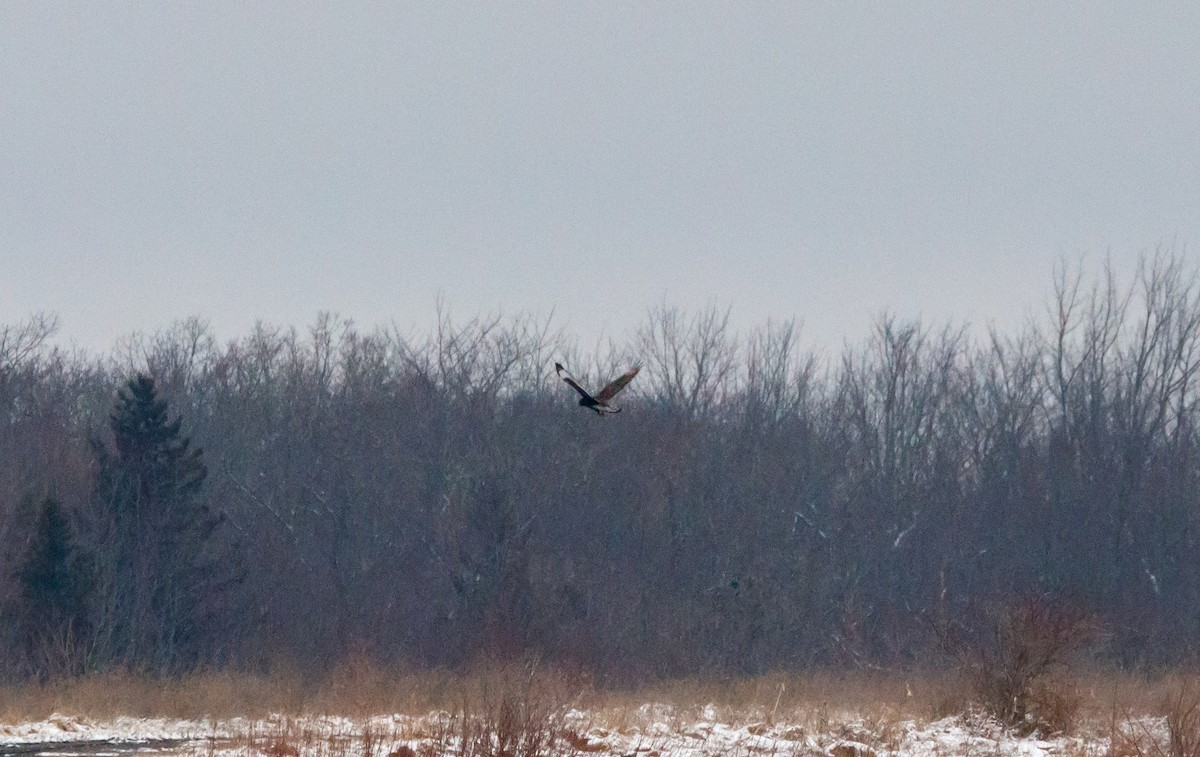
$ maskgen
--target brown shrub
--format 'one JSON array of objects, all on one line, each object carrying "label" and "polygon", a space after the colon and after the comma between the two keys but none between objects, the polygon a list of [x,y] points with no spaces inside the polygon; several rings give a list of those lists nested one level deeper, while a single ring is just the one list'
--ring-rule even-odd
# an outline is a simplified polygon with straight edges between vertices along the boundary
[{"label": "brown shrub", "polygon": [[1074,727],[1080,699],[1066,680],[1065,674],[1073,657],[1092,642],[1099,628],[1093,619],[1074,605],[1041,597],[1027,597],[1019,600],[969,612],[962,623],[941,622],[932,624],[941,649],[955,661],[970,683],[975,700],[1000,721],[1025,731],[1046,734],[1068,732]]}]

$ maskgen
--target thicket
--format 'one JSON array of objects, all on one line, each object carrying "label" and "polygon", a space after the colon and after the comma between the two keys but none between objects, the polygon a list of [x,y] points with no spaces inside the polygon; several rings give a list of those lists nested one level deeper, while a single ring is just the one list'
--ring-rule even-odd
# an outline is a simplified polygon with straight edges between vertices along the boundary
[{"label": "thicket", "polygon": [[[1147,258],[1133,281],[1062,268],[1044,313],[1016,333],[973,338],[968,330],[880,317],[866,341],[829,357],[804,351],[796,323],[773,323],[736,335],[721,310],[653,309],[628,343],[586,356],[548,321],[523,316],[456,321],[442,310],[428,336],[359,328],[324,315],[305,333],[263,325],[238,340],[220,344],[200,319],[130,339],[111,355],[96,357],[53,346],[55,322],[47,316],[0,328],[0,663],[9,678],[45,672],[49,643],[63,671],[125,667],[169,671],[208,665],[319,670],[354,657],[426,666],[526,655],[622,680],[703,673],[753,673],[782,668],[918,664],[937,646],[927,619],[948,623],[979,604],[1036,595],[1074,604],[1106,628],[1104,654],[1119,662],[1153,664],[1193,657],[1200,632],[1200,388],[1200,280],[1178,254]],[[140,374],[152,383],[160,426],[175,424],[173,483],[145,500],[171,504],[151,523],[121,518],[131,463],[121,461],[119,407],[133,400]],[[605,420],[581,411],[552,370],[557,358],[590,386],[641,362],[643,371],[620,398],[626,412]],[[91,565],[50,601],[31,599],[30,586],[74,575],[75,565]]]}]

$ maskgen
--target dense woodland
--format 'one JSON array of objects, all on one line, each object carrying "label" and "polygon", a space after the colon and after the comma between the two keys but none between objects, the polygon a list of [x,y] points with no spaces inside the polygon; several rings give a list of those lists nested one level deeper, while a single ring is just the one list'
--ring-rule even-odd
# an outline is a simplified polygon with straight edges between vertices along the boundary
[{"label": "dense woodland", "polygon": [[[916,666],[932,658],[931,618],[954,618],[981,604],[1032,595],[1056,597],[1092,612],[1106,629],[1100,655],[1116,663],[1153,665],[1194,659],[1200,629],[1200,281],[1179,254],[1148,258],[1132,280],[1066,265],[1047,287],[1046,306],[1016,333],[990,333],[879,316],[872,332],[835,355],[806,352],[798,325],[785,321],[734,334],[724,311],[654,308],[626,343],[586,356],[547,319],[521,316],[456,320],[442,309],[428,335],[366,330],[327,314],[305,332],[265,325],[223,344],[197,319],[131,338],[110,356],[92,356],[55,347],[56,321],[43,315],[0,328],[0,661],[7,679],[128,667],[166,674],[205,665],[313,670],[353,657],[420,666],[468,664],[482,656],[527,655],[619,680],[833,665]],[[618,400],[625,412],[604,419],[576,406],[577,396],[553,375],[557,359],[592,387],[640,362],[643,371]]]}]

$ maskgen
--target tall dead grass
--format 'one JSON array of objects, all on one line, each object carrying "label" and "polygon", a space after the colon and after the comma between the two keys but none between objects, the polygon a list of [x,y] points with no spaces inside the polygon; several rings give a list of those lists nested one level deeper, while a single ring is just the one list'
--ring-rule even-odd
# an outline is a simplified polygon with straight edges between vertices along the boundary
[{"label": "tall dead grass", "polygon": [[1200,677],[1173,677],[1160,683],[1157,707],[1148,714],[1137,715],[1128,710],[1122,711],[1114,710],[1110,727],[1110,742],[1109,757],[1200,757]]},{"label": "tall dead grass", "polygon": [[0,688],[0,721],[42,719],[55,712],[100,719],[118,716],[194,718],[259,717],[274,713],[293,714],[335,714],[354,717],[380,713],[423,713],[452,704],[463,684],[463,677],[440,670],[410,672],[355,661],[339,667],[319,681],[295,671],[281,670],[269,675],[229,671],[205,671],[167,679],[118,672]]},{"label": "tall dead grass", "polygon": [[244,715],[257,716],[272,711],[290,711],[301,707],[306,695],[302,680],[295,676],[279,674],[268,677],[253,674],[229,672],[208,672],[165,679],[116,672],[0,688],[0,720],[11,722],[43,719],[56,712],[99,719],[119,716],[196,718]]},{"label": "tall dead grass", "polygon": [[[630,689],[595,687],[583,676],[532,666],[498,666],[482,664],[470,673],[394,670],[357,660],[316,681],[286,671],[269,676],[230,672],[207,672],[165,680],[120,673],[0,689],[0,723],[41,720],[57,713],[99,720],[125,715],[190,719],[314,715],[336,715],[361,719],[393,713],[416,716],[444,712],[442,738],[475,745],[471,754],[487,755],[486,745],[501,745],[510,753],[531,753],[544,741],[581,739],[584,726],[563,716],[572,709],[588,713],[592,725],[623,733],[643,728],[650,717],[686,723],[713,716],[733,725],[795,726],[816,734],[851,724],[884,740],[903,722],[923,723],[968,711],[976,697],[973,680],[950,672],[827,671],[739,678],[678,680]],[[1200,675],[1149,677],[1114,671],[1078,671],[1062,681],[1075,695],[1074,730],[1113,735],[1114,755],[1163,754],[1200,757]],[[1163,751],[1122,752],[1121,739],[1137,733],[1116,729],[1114,723],[1137,723],[1139,718],[1159,719]],[[282,745],[301,736],[274,734]]]},{"label": "tall dead grass", "polygon": [[817,713],[829,715],[889,712],[908,719],[924,719],[940,711],[958,685],[954,677],[939,673],[886,672],[882,671],[831,671],[819,670],[802,673],[780,673],[751,677],[708,679],[683,679],[658,683],[631,689],[608,689],[594,693],[594,702],[600,710],[615,711],[626,709],[634,710],[648,702],[670,704],[680,718],[687,718],[713,706],[724,715],[737,715],[730,721],[745,720],[788,722]]},{"label": "tall dead grass", "polygon": [[566,718],[568,710],[578,703],[581,695],[567,678],[531,665],[487,666],[464,691],[456,719],[451,725],[458,730],[459,753],[464,757],[536,757],[543,754],[562,752],[555,747],[564,743],[573,748],[585,737],[569,728]]}]

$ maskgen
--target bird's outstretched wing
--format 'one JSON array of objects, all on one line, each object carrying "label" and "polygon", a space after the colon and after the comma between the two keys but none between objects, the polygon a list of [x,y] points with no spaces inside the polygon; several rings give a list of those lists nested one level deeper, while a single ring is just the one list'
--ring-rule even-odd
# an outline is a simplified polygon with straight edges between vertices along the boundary
[{"label": "bird's outstretched wing", "polygon": [[618,393],[637,375],[640,370],[640,366],[635,366],[625,373],[612,381],[601,390],[594,398],[598,401],[604,403],[612,399]]},{"label": "bird's outstretched wing", "polygon": [[586,399],[593,400],[595,399],[575,381],[562,365],[561,363],[555,362],[555,368],[561,379],[575,390]]}]

